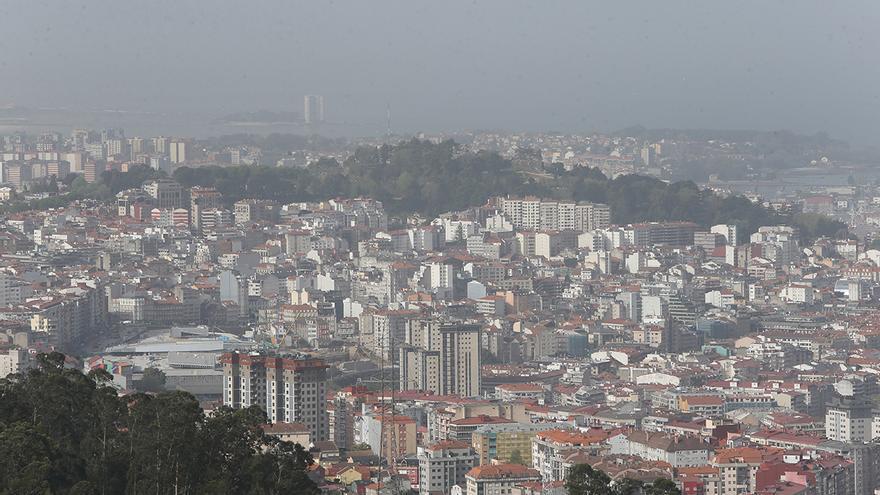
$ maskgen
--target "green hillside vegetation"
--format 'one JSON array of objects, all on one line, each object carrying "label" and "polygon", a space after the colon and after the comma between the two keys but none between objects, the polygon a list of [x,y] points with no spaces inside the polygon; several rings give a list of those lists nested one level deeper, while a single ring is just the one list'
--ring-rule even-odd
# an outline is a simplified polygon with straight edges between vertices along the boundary
[{"label": "green hillside vegetation", "polygon": [[362,147],[341,164],[331,159],[322,160],[308,168],[230,167],[179,168],[173,177],[187,187],[196,185],[217,187],[229,204],[244,197],[272,199],[283,203],[320,200],[336,197],[369,197],[382,201],[393,214],[415,212],[430,215],[482,205],[493,195],[534,195],[543,197],[607,203],[612,207],[613,223],[622,224],[646,221],[689,220],[706,226],[721,223],[736,224],[744,236],[753,232],[760,226],[787,223],[800,227],[805,238],[842,235],[846,225],[830,219],[813,215],[784,216],[739,196],[722,197],[689,181],[669,183],[645,176],[627,175],[609,179],[596,169],[579,168],[569,172],[552,166],[553,174],[530,174],[516,170],[511,161],[489,152],[469,152],[450,140],[435,144],[429,141],[411,140],[398,144],[379,147]]}]

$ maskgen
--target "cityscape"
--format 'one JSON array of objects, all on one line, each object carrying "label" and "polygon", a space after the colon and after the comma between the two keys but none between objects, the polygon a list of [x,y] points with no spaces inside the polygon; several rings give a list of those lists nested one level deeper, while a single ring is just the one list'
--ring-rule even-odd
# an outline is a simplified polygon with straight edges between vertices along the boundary
[{"label": "cityscape", "polygon": [[[260,98],[219,106],[190,133],[174,122],[187,112],[103,112],[99,126],[75,97],[63,108],[28,100],[24,75],[10,94],[24,103],[0,107],[0,473],[2,494],[642,495],[880,495],[880,148],[861,135],[850,141],[831,117],[832,132],[815,131],[792,116],[790,130],[774,130],[757,116],[753,127],[701,126],[665,113],[670,125],[618,127],[605,118],[551,132],[543,120],[566,105],[535,116],[536,125],[482,126],[480,98],[454,93],[466,108],[460,125],[421,126],[411,115],[439,111],[390,98],[368,82],[376,74],[362,67],[347,85],[375,96],[362,108],[328,76],[326,85],[297,83],[295,95],[267,106]],[[204,86],[204,94],[271,79],[256,57],[246,77]],[[488,61],[473,81],[504,79],[508,69]],[[462,54],[435,40],[442,63]],[[432,63],[403,58],[410,69],[429,71]],[[184,76],[179,82],[153,81],[185,93]],[[293,50],[337,51],[318,43]],[[478,51],[494,44],[474,37]],[[658,121],[645,107],[645,121]]]}]

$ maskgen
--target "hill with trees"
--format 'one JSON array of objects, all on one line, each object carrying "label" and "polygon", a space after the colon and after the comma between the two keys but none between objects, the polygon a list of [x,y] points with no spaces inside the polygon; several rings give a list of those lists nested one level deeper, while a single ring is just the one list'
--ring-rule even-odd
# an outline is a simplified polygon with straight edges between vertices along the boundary
[{"label": "hill with trees", "polygon": [[[741,235],[752,234],[760,225],[787,224],[798,226],[806,240],[822,236],[842,236],[847,232],[844,223],[819,215],[811,214],[783,215],[739,196],[721,196],[690,181],[668,182],[646,176],[626,175],[610,179],[596,169],[580,167],[568,172],[557,164],[549,165],[546,171],[535,172],[516,167],[512,161],[492,152],[472,152],[450,140],[438,143],[414,139],[396,145],[362,146],[343,162],[325,158],[306,168],[282,168],[262,166],[198,167],[179,167],[172,177],[186,187],[198,185],[216,187],[229,207],[241,198],[267,199],[285,203],[323,200],[340,197],[369,197],[382,201],[393,214],[421,213],[429,216],[484,204],[490,197],[500,195],[533,195],[541,197],[607,203],[612,207],[612,223],[621,224],[646,221],[687,220],[706,226],[721,223],[737,224]],[[0,206],[0,214],[64,206],[76,200],[88,199],[109,203],[119,191],[140,186],[144,182],[164,175],[140,164],[123,173],[115,170],[102,173],[100,181],[89,184],[78,174],[64,180],[65,194],[26,202],[15,202]]]},{"label": "hill with trees", "polygon": [[109,374],[100,370],[87,375],[66,367],[63,354],[38,355],[39,366],[23,375],[12,375],[0,381],[0,450],[4,453],[0,466],[0,494],[136,495],[207,494],[233,493],[269,495],[287,493],[318,494],[319,490],[306,473],[312,458],[302,447],[267,436],[260,426],[266,422],[265,414],[258,408],[235,410],[223,407],[206,416],[193,396],[182,392],[165,392],[153,395],[140,393],[122,397],[108,384]]},{"label": "hill with trees", "polygon": [[187,187],[198,185],[216,187],[229,204],[244,197],[272,199],[283,203],[320,200],[336,197],[369,197],[382,201],[393,214],[415,212],[431,215],[484,204],[489,197],[499,195],[534,195],[542,197],[606,203],[612,207],[613,223],[622,224],[645,221],[688,220],[704,225],[730,223],[738,225],[742,234],[750,234],[762,225],[786,223],[798,226],[806,238],[841,235],[846,225],[828,218],[806,215],[783,215],[754,203],[741,196],[721,196],[687,181],[669,183],[645,176],[626,175],[610,179],[596,169],[582,168],[566,171],[559,166],[550,166],[551,173],[535,174],[516,169],[511,161],[491,152],[471,152],[450,140],[436,143],[414,139],[397,144],[378,147],[359,147],[343,164],[331,159],[324,159],[307,168],[227,167],[178,168],[173,177]]}]

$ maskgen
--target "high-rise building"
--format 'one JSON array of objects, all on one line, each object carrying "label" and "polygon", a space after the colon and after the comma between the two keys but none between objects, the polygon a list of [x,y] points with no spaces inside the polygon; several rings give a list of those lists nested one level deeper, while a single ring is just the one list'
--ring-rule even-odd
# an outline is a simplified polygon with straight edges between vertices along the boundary
[{"label": "high-rise building", "polygon": [[215,188],[194,186],[190,191],[190,202],[191,224],[195,229],[200,230],[203,228],[203,212],[216,209],[221,208],[221,194]]},{"label": "high-rise building", "polygon": [[481,383],[481,329],[479,325],[456,324],[440,326],[440,336],[441,380],[440,384],[441,394],[452,394],[467,397],[479,396]]},{"label": "high-rise building", "polygon": [[408,345],[399,349],[400,388],[406,390],[412,389],[430,391],[440,395],[458,395],[464,397],[479,396],[481,383],[480,369],[481,329],[480,325],[464,324],[439,324],[430,320],[424,320],[414,324],[423,326],[418,331],[409,330],[406,341]]},{"label": "high-rise building", "polygon": [[405,342],[405,334],[407,321],[415,316],[410,311],[378,310],[361,313],[359,318],[360,340],[362,346],[381,359],[390,362],[398,357],[397,350],[400,345]]},{"label": "high-rise building", "polygon": [[416,422],[408,416],[394,414],[388,411],[384,414],[380,411],[374,411],[357,418],[359,435],[359,442],[369,444],[373,453],[380,456],[390,463],[394,460],[413,455],[417,453],[417,439]]},{"label": "high-rise building", "polygon": [[71,152],[61,154],[61,159],[68,162],[70,165],[70,172],[83,172],[84,157],[82,152]]},{"label": "high-rise building", "polygon": [[91,142],[84,145],[85,152],[90,156],[92,160],[102,160],[106,158],[106,148],[103,142]]},{"label": "high-rise building", "polygon": [[126,150],[127,142],[122,139],[115,138],[113,139],[109,139],[105,142],[106,156],[111,157],[121,155],[123,155]]},{"label": "high-rise building", "polygon": [[737,229],[736,225],[730,224],[719,224],[711,227],[710,232],[724,236],[725,242],[728,246],[737,247]]},{"label": "high-rise building", "polygon": [[825,429],[827,439],[850,443],[868,442],[872,440],[872,426],[873,416],[871,403],[860,398],[843,398],[834,400],[828,404],[825,417]]},{"label": "high-rise building", "polygon": [[46,163],[46,175],[52,177],[50,176],[55,176],[59,180],[63,179],[70,174],[70,164],[65,161],[52,161]]},{"label": "high-rise building", "polygon": [[468,442],[443,441],[426,447],[419,447],[417,456],[419,461],[419,493],[425,494],[434,493],[451,493],[453,485],[464,486],[466,481],[465,476],[469,471],[477,465],[478,458]]},{"label": "high-rise building", "polygon": [[143,187],[144,191],[154,199],[154,206],[160,209],[174,209],[182,207],[182,188],[180,184],[175,181],[168,179],[158,179],[146,183]]},{"label": "high-rise building", "polygon": [[2,177],[2,182],[9,184],[20,190],[24,184],[28,183],[32,178],[32,167],[28,164],[20,162],[2,162],[2,173],[0,173]]},{"label": "high-rise building", "polygon": [[324,100],[323,96],[317,95],[306,95],[304,98],[304,119],[306,124],[316,124],[324,122],[325,119],[324,114]]},{"label": "high-rise building", "polygon": [[130,158],[133,159],[139,155],[145,153],[145,142],[143,138],[137,137],[133,137],[128,139],[128,147],[130,151]]},{"label": "high-rise building", "polygon": [[326,395],[327,367],[321,359],[298,359],[252,354],[228,353],[221,357],[224,369],[223,401],[225,405],[235,408],[242,408],[256,405],[265,410],[270,421],[274,423],[303,423],[309,430],[311,439],[317,442],[329,440],[328,416],[325,401]]},{"label": "high-rise building", "polygon": [[332,412],[329,417],[331,422],[330,427],[332,439],[337,446],[342,449],[351,449],[354,444],[354,420],[355,414],[360,414],[363,403],[363,398],[361,394],[366,393],[367,389],[360,390],[356,387],[350,387],[354,391],[360,392],[359,394],[353,393],[348,394],[344,392],[339,392],[333,402]]},{"label": "high-rise building", "polygon": [[399,361],[400,365],[399,369],[400,390],[407,390],[440,391],[440,353],[413,346],[404,346],[399,349],[400,356]]},{"label": "high-rise building", "polygon": [[159,154],[165,155],[167,156],[169,152],[169,144],[170,140],[166,137],[159,136],[157,137],[151,138],[153,152]]},{"label": "high-rise building", "polygon": [[71,133],[71,138],[72,144],[74,149],[79,151],[84,150],[85,146],[89,139],[89,131],[85,129],[74,129]]},{"label": "high-rise building", "polygon": [[185,162],[187,158],[186,142],[182,141],[172,141],[169,145],[169,155],[171,163],[176,164],[181,164]]},{"label": "high-rise building", "polygon": [[101,176],[106,169],[106,163],[103,161],[90,160],[84,164],[83,171],[83,177],[86,182],[91,183],[95,182],[100,179]]}]

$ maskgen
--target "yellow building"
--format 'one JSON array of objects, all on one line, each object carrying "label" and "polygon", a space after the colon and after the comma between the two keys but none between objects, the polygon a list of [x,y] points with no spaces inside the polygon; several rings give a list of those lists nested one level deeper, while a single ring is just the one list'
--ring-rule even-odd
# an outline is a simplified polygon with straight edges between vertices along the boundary
[{"label": "yellow building", "polygon": [[488,464],[492,461],[507,463],[516,463],[531,466],[532,440],[538,432],[546,430],[547,425],[515,423],[498,424],[486,425],[477,429],[472,435],[472,445],[478,456],[480,465]]}]

